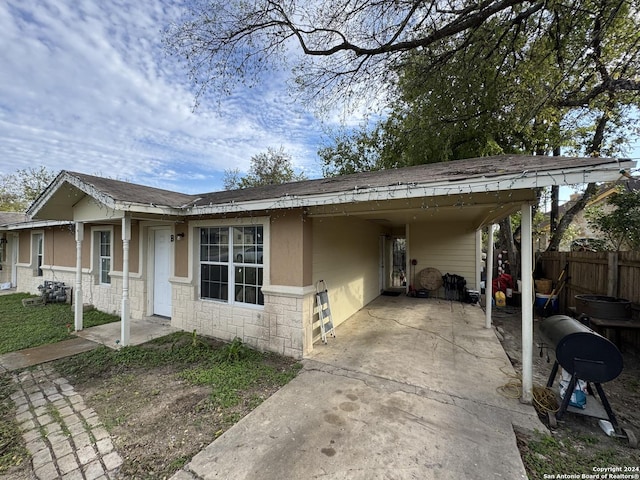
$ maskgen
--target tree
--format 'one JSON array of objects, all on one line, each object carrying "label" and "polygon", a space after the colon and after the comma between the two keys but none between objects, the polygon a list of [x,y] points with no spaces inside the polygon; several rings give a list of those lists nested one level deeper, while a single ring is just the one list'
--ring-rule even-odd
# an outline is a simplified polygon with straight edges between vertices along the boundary
[{"label": "tree", "polygon": [[[438,52],[432,56],[433,65],[445,63],[451,54],[466,50],[469,46],[482,44],[487,52],[501,49],[506,59],[544,38],[552,43],[569,75],[592,65],[597,48],[613,46],[591,44],[576,38],[571,29],[583,31],[596,15],[601,20],[593,29],[594,36],[617,20],[620,12],[628,12],[633,27],[637,27],[637,4],[621,0],[558,2],[538,0],[490,0],[475,2],[467,0],[431,1],[411,0],[381,0],[377,2],[365,2],[337,0],[257,0],[251,3],[240,0],[214,0],[207,2],[195,2],[187,15],[168,29],[165,37],[169,50],[184,56],[189,65],[191,76],[200,94],[211,88],[224,93],[230,91],[239,79],[252,83],[259,81],[262,75],[290,63],[297,83],[312,99],[342,101],[378,93],[395,79],[394,67],[403,62],[409,52]],[[590,83],[604,91],[612,88],[637,91],[638,83],[632,72],[625,72],[622,67],[620,76],[607,74],[600,82],[596,74]],[[588,100],[578,88],[571,97],[572,104]],[[624,35],[633,35],[630,27],[615,40],[627,40]],[[631,60],[635,53],[633,49],[620,54]],[[485,27],[489,24],[501,26],[497,31]],[[552,92],[556,85],[549,84]]]},{"label": "tree", "polygon": [[640,191],[636,190],[630,191],[621,189],[608,197],[606,203],[606,208],[600,205],[588,208],[585,213],[590,226],[600,231],[604,236],[609,248],[616,251],[621,249],[640,250]]},{"label": "tree", "polygon": [[266,152],[260,153],[251,158],[249,172],[243,177],[238,169],[225,170],[224,185],[226,190],[246,188],[264,185],[279,184],[296,181],[305,180],[306,176],[302,173],[295,173],[292,164],[292,158],[281,146],[279,150],[269,147]]},{"label": "tree", "polygon": [[[629,118],[628,106],[637,105],[640,88],[640,14],[638,3],[621,0],[580,0],[572,2],[504,0],[396,1],[363,2],[330,0],[305,1],[259,0],[247,3],[242,0],[214,0],[212,4],[198,4],[185,21],[169,30],[167,38],[170,48],[186,57],[199,94],[212,87],[226,92],[239,77],[250,83],[258,81],[263,73],[293,58],[294,79],[307,98],[325,103],[383,97],[392,112],[381,131],[357,137],[362,142],[352,147],[343,142],[321,152],[328,173],[342,173],[370,167],[385,168],[501,152],[518,151],[548,154],[564,146],[587,155],[608,155],[619,149],[624,130],[614,128]],[[588,185],[582,199],[561,218],[548,247],[555,250],[571,220],[595,192],[595,185]],[[303,56],[290,55],[296,45]],[[398,85],[401,95],[389,89]]]},{"label": "tree", "polygon": [[11,211],[24,212],[34,200],[35,201],[57,175],[57,172],[50,170],[43,166],[37,168],[33,167],[25,169],[18,170],[14,173],[0,176],[0,210],[5,211]]},{"label": "tree", "polygon": [[[428,52],[416,51],[408,54],[398,69],[398,79],[391,114],[372,132],[366,130],[350,134],[355,143],[368,145],[373,151],[365,167],[383,168],[503,153],[559,154],[561,146],[571,153],[586,155],[617,155],[630,131],[623,126],[633,124],[629,106],[638,105],[638,95],[610,80],[634,72],[637,76],[640,36],[632,30],[636,21],[624,3],[592,3],[591,9],[574,18],[559,18],[548,36],[539,38],[525,25],[521,35],[515,37],[498,22],[489,21],[478,30],[488,29],[510,37],[512,41],[488,47],[482,42],[470,44],[465,49],[452,52],[447,43]],[[344,136],[335,142],[335,148],[326,147],[319,152],[329,175],[354,170],[364,165],[355,161],[353,156],[334,154],[346,150]],[[597,190],[597,185],[588,185],[583,196],[560,220],[553,232],[549,249],[557,249],[574,216],[582,209]],[[500,231],[508,232],[510,225],[503,223]],[[510,243],[507,233],[503,240],[507,250]],[[432,68],[438,58],[444,59],[436,69]],[[567,71],[567,59],[571,59],[571,72]],[[575,55],[586,51],[585,58]]]}]

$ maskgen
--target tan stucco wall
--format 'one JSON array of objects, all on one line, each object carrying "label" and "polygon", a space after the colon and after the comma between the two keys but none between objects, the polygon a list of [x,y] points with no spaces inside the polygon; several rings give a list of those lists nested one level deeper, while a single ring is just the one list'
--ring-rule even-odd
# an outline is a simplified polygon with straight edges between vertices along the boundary
[{"label": "tan stucco wall", "polygon": [[437,268],[444,275],[448,273],[462,276],[466,279],[468,288],[476,290],[476,263],[475,232],[471,226],[457,223],[418,223],[410,225],[409,230],[407,259],[409,264],[412,258],[417,260],[417,264],[409,273],[408,281],[419,289],[420,285],[412,275],[419,279],[419,273],[425,268],[430,267]]},{"label": "tan stucco wall", "polygon": [[129,246],[129,269],[130,273],[139,273],[140,259],[140,226],[138,220],[131,220],[131,238]]},{"label": "tan stucco wall", "polygon": [[281,211],[271,217],[271,235],[270,268],[271,273],[270,284],[275,285],[282,285],[303,287],[312,283],[312,267],[311,263],[312,257],[312,226],[310,221],[305,218],[302,209]]},{"label": "tan stucco wall", "polygon": [[31,230],[19,231],[19,254],[18,263],[28,264],[30,262],[31,252]]},{"label": "tan stucco wall", "polygon": [[68,227],[54,227],[45,230],[44,238],[45,254],[44,258],[47,265],[53,265],[65,267],[75,267],[76,259],[76,245],[74,232]]},{"label": "tan stucco wall", "polygon": [[380,225],[354,217],[327,217],[313,219],[313,282],[325,280],[328,288],[332,315],[335,325],[340,324],[379,295],[379,237],[384,231]]},{"label": "tan stucco wall", "polygon": [[174,243],[174,276],[177,277],[187,278],[189,274],[189,246],[191,239],[190,234],[190,230],[185,224],[178,224],[175,229],[175,234],[182,233],[184,234],[184,238],[180,240],[176,240]]}]

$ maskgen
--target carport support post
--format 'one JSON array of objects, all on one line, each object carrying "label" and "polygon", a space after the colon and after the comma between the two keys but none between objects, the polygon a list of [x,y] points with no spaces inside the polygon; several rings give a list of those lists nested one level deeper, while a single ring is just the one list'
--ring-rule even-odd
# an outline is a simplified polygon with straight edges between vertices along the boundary
[{"label": "carport support post", "polygon": [[522,298],[521,303],[522,321],[522,396],[521,401],[528,404],[532,404],[533,376],[533,305],[532,274],[533,270],[532,251],[533,247],[532,236],[532,212],[531,205],[527,204],[523,204],[521,210],[521,270]]},{"label": "carport support post", "polygon": [[76,222],[75,227],[76,253],[76,268],[75,291],[73,295],[74,301],[74,327],[75,331],[79,331],[83,329],[83,302],[84,304],[82,286],[82,244],[84,236],[84,223],[80,222]]},{"label": "carport support post", "polygon": [[127,214],[122,220],[123,261],[122,271],[123,279],[122,295],[121,318],[121,346],[127,346],[130,342],[130,316],[129,293],[129,245],[131,237],[131,219]]},{"label": "carport support post", "polygon": [[488,226],[487,254],[485,264],[485,295],[486,317],[485,326],[488,330],[492,325],[492,306],[493,294],[492,290],[493,270],[494,240],[493,242],[495,226],[496,225],[492,224]]}]

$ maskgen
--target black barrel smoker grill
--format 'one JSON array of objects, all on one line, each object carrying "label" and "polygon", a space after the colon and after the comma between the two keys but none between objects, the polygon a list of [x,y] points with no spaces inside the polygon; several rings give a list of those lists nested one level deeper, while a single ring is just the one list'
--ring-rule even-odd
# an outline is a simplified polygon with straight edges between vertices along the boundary
[{"label": "black barrel smoker grill", "polygon": [[[548,412],[549,425],[555,427],[566,411],[610,421],[613,427],[615,436],[627,439],[631,447],[638,448],[637,440],[632,430],[620,428],[601,384],[616,379],[622,371],[623,361],[621,353],[613,343],[573,318],[561,314],[545,318],[540,325],[540,333],[544,342],[541,346],[541,353],[544,348],[555,348],[555,360],[546,386],[552,388],[560,366],[571,375],[568,387],[557,412]],[[569,405],[570,399],[578,380],[584,380],[589,387],[590,395],[585,409],[576,408]],[[601,402],[597,401],[591,390],[590,383],[594,385]]]}]

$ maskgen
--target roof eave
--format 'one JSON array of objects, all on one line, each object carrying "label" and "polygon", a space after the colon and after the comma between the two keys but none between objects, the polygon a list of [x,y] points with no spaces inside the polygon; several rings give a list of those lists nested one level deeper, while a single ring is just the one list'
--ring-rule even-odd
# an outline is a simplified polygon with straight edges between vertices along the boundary
[{"label": "roof eave", "polygon": [[406,198],[446,196],[453,194],[468,194],[510,190],[530,189],[560,185],[573,185],[617,180],[621,178],[624,171],[634,167],[636,162],[629,160],[615,160],[617,161],[599,165],[587,169],[583,167],[561,168],[540,172],[526,170],[522,172],[496,177],[477,177],[421,184],[410,182],[380,187],[356,187],[352,190],[309,195],[286,195],[281,197],[239,202],[232,202],[199,206],[188,209],[189,214],[225,214],[252,211],[307,207],[334,204],[340,204]]},{"label": "roof eave", "polygon": [[43,228],[57,226],[63,226],[72,224],[74,223],[70,221],[48,220],[42,220],[40,221],[29,221],[17,223],[3,225],[0,229],[8,231]]}]

